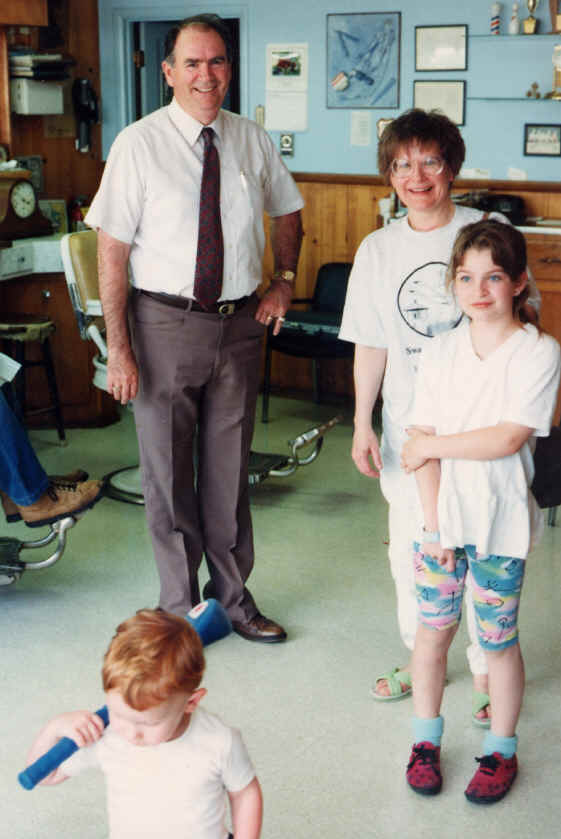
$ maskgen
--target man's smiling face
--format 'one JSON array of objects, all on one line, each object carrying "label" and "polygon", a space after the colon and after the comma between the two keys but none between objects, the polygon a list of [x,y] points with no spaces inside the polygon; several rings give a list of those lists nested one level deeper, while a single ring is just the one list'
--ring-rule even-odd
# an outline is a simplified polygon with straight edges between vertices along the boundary
[{"label": "man's smiling face", "polygon": [[231,77],[231,66],[227,56],[226,46],[218,33],[212,29],[204,29],[194,25],[180,31],[175,45],[173,64],[162,62],[162,68],[167,82],[174,90],[174,95],[179,105],[192,117],[205,125],[212,123],[216,118],[226,95]]}]

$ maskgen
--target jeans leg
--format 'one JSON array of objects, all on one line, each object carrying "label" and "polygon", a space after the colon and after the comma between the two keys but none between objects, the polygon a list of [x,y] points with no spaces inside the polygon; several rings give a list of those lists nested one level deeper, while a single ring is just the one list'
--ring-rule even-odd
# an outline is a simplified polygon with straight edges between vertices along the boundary
[{"label": "jeans leg", "polygon": [[14,415],[0,389],[0,489],[8,495],[17,505],[28,505],[34,503],[47,489],[49,482],[48,477],[39,462],[29,441],[25,430]]}]

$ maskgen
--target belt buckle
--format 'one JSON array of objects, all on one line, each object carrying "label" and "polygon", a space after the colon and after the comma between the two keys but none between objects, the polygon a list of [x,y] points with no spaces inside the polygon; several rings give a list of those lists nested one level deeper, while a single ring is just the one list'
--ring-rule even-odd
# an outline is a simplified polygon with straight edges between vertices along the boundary
[{"label": "belt buckle", "polygon": [[222,317],[233,315],[236,309],[235,302],[225,303],[219,304],[218,308],[218,312]]}]

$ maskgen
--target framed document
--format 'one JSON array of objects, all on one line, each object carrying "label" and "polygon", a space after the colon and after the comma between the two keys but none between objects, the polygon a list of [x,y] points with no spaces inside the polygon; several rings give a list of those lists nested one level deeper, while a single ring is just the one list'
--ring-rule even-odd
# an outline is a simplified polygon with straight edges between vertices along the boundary
[{"label": "framed document", "polygon": [[465,121],[465,82],[456,80],[444,81],[415,80],[413,84],[413,106],[429,111],[435,109],[439,110],[447,116],[458,125],[463,125]]},{"label": "framed document", "polygon": [[441,25],[437,26],[415,26],[415,70],[419,72],[465,70],[467,69],[467,25]]}]

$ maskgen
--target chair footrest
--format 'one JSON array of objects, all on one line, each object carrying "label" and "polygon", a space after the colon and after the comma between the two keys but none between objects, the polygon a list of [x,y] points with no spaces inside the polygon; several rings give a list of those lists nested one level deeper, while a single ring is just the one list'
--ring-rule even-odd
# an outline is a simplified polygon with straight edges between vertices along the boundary
[{"label": "chair footrest", "polygon": [[284,468],[288,463],[289,457],[286,455],[271,453],[263,453],[251,451],[249,459],[249,484],[253,485],[261,482],[266,479],[271,471]]}]

